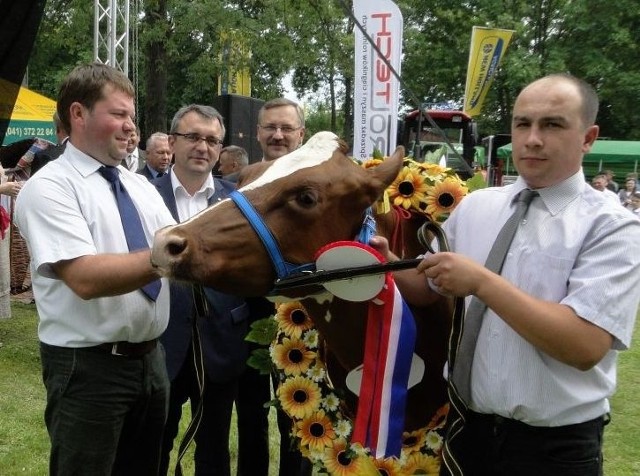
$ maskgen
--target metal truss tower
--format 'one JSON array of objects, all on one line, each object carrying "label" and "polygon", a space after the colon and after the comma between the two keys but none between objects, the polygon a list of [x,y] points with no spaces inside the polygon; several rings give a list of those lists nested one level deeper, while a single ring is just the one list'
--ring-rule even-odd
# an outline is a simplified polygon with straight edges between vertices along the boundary
[{"label": "metal truss tower", "polygon": [[111,66],[122,71],[125,75],[129,76],[129,58],[130,0],[94,0],[94,60]]}]

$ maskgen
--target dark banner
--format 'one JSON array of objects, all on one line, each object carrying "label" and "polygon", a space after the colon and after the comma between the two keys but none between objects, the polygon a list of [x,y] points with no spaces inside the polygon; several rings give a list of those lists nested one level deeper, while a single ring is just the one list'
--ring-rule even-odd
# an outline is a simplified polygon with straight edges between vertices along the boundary
[{"label": "dark banner", "polygon": [[45,0],[0,0],[0,80],[8,81],[9,89],[3,88],[3,93],[0,98],[0,145],[3,141],[20,86],[25,73],[44,10]]}]

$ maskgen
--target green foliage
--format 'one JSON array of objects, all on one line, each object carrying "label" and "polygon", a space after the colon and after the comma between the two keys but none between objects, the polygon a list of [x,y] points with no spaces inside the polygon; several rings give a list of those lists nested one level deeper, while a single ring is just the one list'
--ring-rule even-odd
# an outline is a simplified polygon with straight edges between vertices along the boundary
[{"label": "green foliage", "polygon": [[484,178],[480,172],[476,172],[473,176],[465,181],[467,187],[469,192],[472,192],[487,187],[487,184]]},{"label": "green foliage", "polygon": [[275,339],[277,332],[277,323],[273,317],[269,317],[255,321],[250,325],[250,330],[245,339],[246,341],[256,343],[260,345],[269,345]]},{"label": "green foliage", "polygon": [[251,367],[257,369],[261,375],[268,375],[272,373],[273,369],[273,364],[268,349],[262,348],[254,349],[248,359],[247,364]]},{"label": "green foliage", "polygon": [[[218,74],[228,69],[248,67],[251,73],[253,96],[267,100],[283,94],[283,78],[291,72],[295,91],[301,98],[313,93],[315,100],[307,113],[310,132],[330,129],[348,139],[352,124],[353,42],[354,25],[342,9],[342,2],[314,0],[236,0],[225,2],[201,2],[182,0],[143,0],[144,11],[130,19],[138,34],[138,55],[132,43],[131,59],[137,58],[139,108],[143,135],[150,133],[143,125],[148,121],[154,128],[167,123],[170,116],[182,105],[192,102],[210,103],[217,92]],[[553,72],[568,71],[587,80],[597,88],[602,104],[599,120],[601,135],[618,139],[640,139],[640,113],[636,91],[640,80],[640,11],[635,0],[619,0],[613,3],[591,0],[527,2],[523,0],[478,0],[467,2],[397,0],[404,17],[404,33],[401,98],[403,109],[415,109],[416,103],[463,99],[472,27],[481,26],[511,29],[515,31],[499,72],[487,97],[481,115],[477,118],[481,135],[509,132],[511,107],[519,90],[534,78]],[[76,64],[93,60],[93,2],[89,0],[51,0],[46,3],[45,14],[29,65],[29,87],[53,98],[61,80]],[[220,34],[231,31],[239,32],[251,51],[251,58],[222,60]]]}]

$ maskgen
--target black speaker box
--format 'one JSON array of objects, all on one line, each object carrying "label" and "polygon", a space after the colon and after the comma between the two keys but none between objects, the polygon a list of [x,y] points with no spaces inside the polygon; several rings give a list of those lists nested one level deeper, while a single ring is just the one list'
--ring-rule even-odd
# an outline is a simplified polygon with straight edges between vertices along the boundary
[{"label": "black speaker box", "polygon": [[232,94],[227,94],[214,97],[212,105],[223,115],[226,129],[226,134],[223,146],[234,145],[242,147],[248,152],[250,164],[262,160],[262,151],[256,137],[257,133],[257,127],[258,113],[265,101],[249,97]]}]

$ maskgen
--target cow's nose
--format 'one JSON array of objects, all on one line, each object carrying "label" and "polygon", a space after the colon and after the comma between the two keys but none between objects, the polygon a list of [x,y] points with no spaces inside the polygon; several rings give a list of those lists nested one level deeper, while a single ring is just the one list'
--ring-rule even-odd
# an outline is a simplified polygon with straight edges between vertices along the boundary
[{"label": "cow's nose", "polygon": [[160,230],[155,234],[151,256],[151,261],[152,265],[160,270],[163,275],[170,275],[172,267],[177,263],[188,248],[188,241],[185,237],[180,236],[173,231],[172,227],[168,227]]}]

